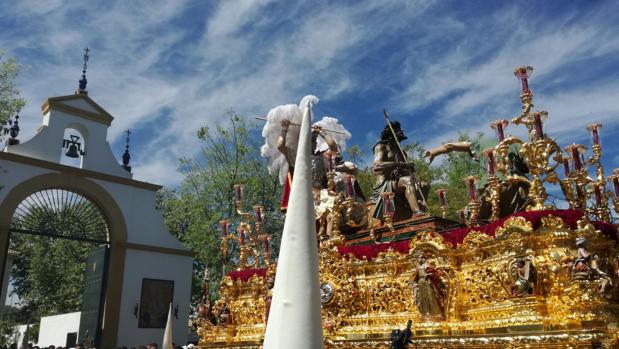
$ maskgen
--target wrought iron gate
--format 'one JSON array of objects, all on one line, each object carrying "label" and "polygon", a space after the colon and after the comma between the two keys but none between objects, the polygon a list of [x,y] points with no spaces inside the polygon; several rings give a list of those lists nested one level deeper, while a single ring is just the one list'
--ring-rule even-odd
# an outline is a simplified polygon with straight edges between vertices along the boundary
[{"label": "wrought iron gate", "polygon": [[87,258],[82,303],[78,342],[95,346],[99,346],[103,313],[105,284],[109,254],[109,239],[108,224],[102,211],[96,204],[86,197],[76,192],[63,189],[46,189],[31,194],[19,204],[12,218],[10,230],[10,234],[23,234],[47,237],[57,239],[66,239],[99,245]]}]

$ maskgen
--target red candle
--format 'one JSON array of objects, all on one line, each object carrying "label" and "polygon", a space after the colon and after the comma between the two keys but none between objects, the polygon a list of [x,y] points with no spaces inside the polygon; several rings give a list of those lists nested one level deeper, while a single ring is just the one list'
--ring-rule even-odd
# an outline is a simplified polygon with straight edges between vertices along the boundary
[{"label": "red candle", "polygon": [[220,223],[220,230],[223,237],[226,237],[228,234],[228,221],[226,220],[222,220],[218,223]]},{"label": "red candle", "polygon": [[386,216],[393,217],[395,209],[393,204],[393,200],[392,199],[393,193],[389,192],[385,192],[384,194],[383,192],[383,204],[384,202],[383,208],[383,212],[384,216]]},{"label": "red candle", "polygon": [[235,202],[239,203],[240,202],[242,201],[243,191],[243,185],[238,184],[234,186]]},{"label": "red candle", "polygon": [[263,241],[264,249],[265,253],[267,253],[268,255],[270,247],[269,240],[270,239],[266,238]]},{"label": "red candle", "polygon": [[496,130],[497,137],[500,143],[501,142],[505,139],[504,132],[504,127],[506,127],[508,123],[507,120],[495,120],[491,125],[492,128]]},{"label": "red candle", "polygon": [[459,220],[461,224],[466,224],[466,219],[464,210],[460,209],[459,211],[458,209],[458,214]]},{"label": "red candle", "polygon": [[242,247],[245,243],[245,233],[243,229],[242,228],[239,232],[239,243]]},{"label": "red candle", "polygon": [[599,127],[601,127],[601,125],[600,124],[592,123],[590,124],[589,124],[587,128],[591,131],[593,144],[595,145],[599,145],[600,141],[599,136]]},{"label": "red candle", "polygon": [[471,176],[468,177],[464,179],[467,185],[469,195],[469,199],[472,201],[476,200],[477,198],[477,192],[475,184],[475,177]]},{"label": "red candle", "polygon": [[503,124],[499,123],[496,128],[497,132],[498,139],[499,141],[503,141],[505,137],[504,136]]},{"label": "red candle", "polygon": [[355,193],[354,192],[354,188],[352,178],[353,177],[349,175],[348,177],[347,175],[346,188],[346,193],[347,197],[353,197]]},{"label": "red candle", "polygon": [[495,176],[496,162],[495,157],[493,151],[493,149],[489,149],[484,152],[488,159],[487,166],[487,168],[488,176],[493,177]]},{"label": "red candle", "polygon": [[439,189],[437,193],[438,193],[439,203],[441,207],[445,207],[446,205],[446,199],[445,190],[443,189]]},{"label": "red candle", "polygon": [[258,223],[262,223],[263,221],[263,213],[262,211],[263,207],[258,205],[254,207],[255,211],[255,221]]},{"label": "red candle", "polygon": [[569,177],[570,173],[569,162],[569,158],[565,157],[562,160],[564,172],[564,175],[566,178]]},{"label": "red candle", "polygon": [[536,131],[535,138],[537,140],[542,140],[544,135],[543,134],[542,122],[541,117],[541,113],[537,112],[533,114],[534,115],[535,133]]},{"label": "red candle", "polygon": [[582,169],[582,165],[580,157],[580,153],[578,148],[579,147],[574,144],[571,146],[571,150],[574,168],[576,171],[580,171]]},{"label": "red candle", "polygon": [[596,205],[602,205],[602,194],[601,190],[600,185],[596,183],[594,186],[594,193]]},{"label": "red candle", "polygon": [[519,79],[521,80],[522,86],[522,91],[523,93],[531,91],[529,89],[528,82],[528,78],[531,74],[533,70],[533,68],[529,66],[524,66],[522,67],[517,68],[514,72],[515,76]]}]

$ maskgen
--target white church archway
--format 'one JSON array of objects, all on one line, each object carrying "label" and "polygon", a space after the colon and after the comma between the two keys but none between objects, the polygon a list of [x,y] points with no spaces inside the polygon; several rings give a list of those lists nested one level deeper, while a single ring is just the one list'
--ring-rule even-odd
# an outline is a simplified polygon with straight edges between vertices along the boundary
[{"label": "white church archway", "polygon": [[[108,223],[110,250],[110,259],[106,286],[101,348],[109,348],[123,346],[132,347],[161,340],[165,326],[145,326],[139,317],[150,304],[143,296],[144,280],[153,280],[173,286],[173,293],[169,296],[175,307],[174,340],[178,344],[186,341],[192,276],[193,254],[170,234],[164,224],[162,215],[155,207],[156,193],[160,186],[135,180],[130,167],[121,165],[114,155],[107,140],[108,130],[114,118],[93,101],[85,92],[77,94],[46,99],[42,107],[43,113],[42,125],[33,138],[24,142],[13,140],[0,153],[0,246],[0,272],[5,270],[11,220],[18,205],[31,194],[45,189],[56,188],[75,192],[86,197],[100,208]],[[86,153],[79,153],[80,167],[69,166],[61,162],[61,150],[67,128],[79,131]]]}]

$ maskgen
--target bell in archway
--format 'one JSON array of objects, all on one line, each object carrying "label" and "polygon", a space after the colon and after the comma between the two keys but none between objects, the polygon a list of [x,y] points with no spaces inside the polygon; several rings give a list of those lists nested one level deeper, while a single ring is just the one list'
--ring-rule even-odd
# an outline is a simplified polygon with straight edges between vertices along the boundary
[{"label": "bell in archway", "polygon": [[73,158],[78,158],[79,156],[77,144],[73,143],[71,144],[70,144],[66,153],[64,154],[68,157]]},{"label": "bell in archway", "polygon": [[68,157],[73,158],[77,158],[81,156],[79,155],[84,155],[84,153],[81,149],[80,137],[75,135],[70,135],[70,140],[68,139],[64,139],[63,142],[63,148],[66,148],[67,150],[65,154]]}]

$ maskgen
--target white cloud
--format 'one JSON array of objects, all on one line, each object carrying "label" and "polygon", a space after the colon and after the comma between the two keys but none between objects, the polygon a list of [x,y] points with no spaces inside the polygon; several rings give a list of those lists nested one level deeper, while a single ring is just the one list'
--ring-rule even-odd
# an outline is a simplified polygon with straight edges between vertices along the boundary
[{"label": "white cloud", "polygon": [[[415,124],[416,136],[430,145],[458,137],[455,129],[491,132],[487,125],[492,119],[513,117],[519,112],[517,82],[510,71],[524,62],[537,68],[532,82],[538,107],[550,110],[549,132],[570,135],[584,127],[576,124],[590,111],[612,127],[615,108],[611,98],[619,91],[609,82],[573,87],[571,66],[593,58],[616,54],[619,48],[618,30],[600,19],[604,6],[576,21],[573,14],[523,19],[523,12],[515,7],[472,18],[445,9],[445,5],[431,1],[361,1],[350,4],[319,2],[276,3],[270,0],[231,1],[212,3],[182,1],[147,1],[84,3],[48,1],[43,4],[33,1],[0,5],[0,24],[18,17],[19,23],[0,34],[0,46],[33,68],[22,76],[21,87],[29,103],[22,114],[23,138],[29,137],[39,125],[39,104],[47,97],[73,93],[80,75],[81,47],[90,46],[93,50],[88,75],[90,96],[116,117],[110,132],[110,141],[118,143],[124,130],[131,127],[138,142],[131,144],[135,177],[167,185],[177,185],[182,177],[176,171],[178,157],[196,154],[200,145],[195,136],[197,127],[225,122],[225,112],[232,109],[243,115],[261,115],[274,105],[297,102],[302,95],[315,92],[325,103],[346,96],[356,96],[360,102],[345,113],[352,115],[344,123],[355,123],[368,97],[378,90],[391,92],[374,103],[383,105],[391,99],[393,110],[412,113],[405,123]],[[352,143],[375,143],[378,130],[364,129]],[[537,95],[544,83],[553,85],[571,83],[564,92],[550,91]],[[417,112],[430,115],[427,122]],[[328,111],[338,117],[339,110]]]}]

